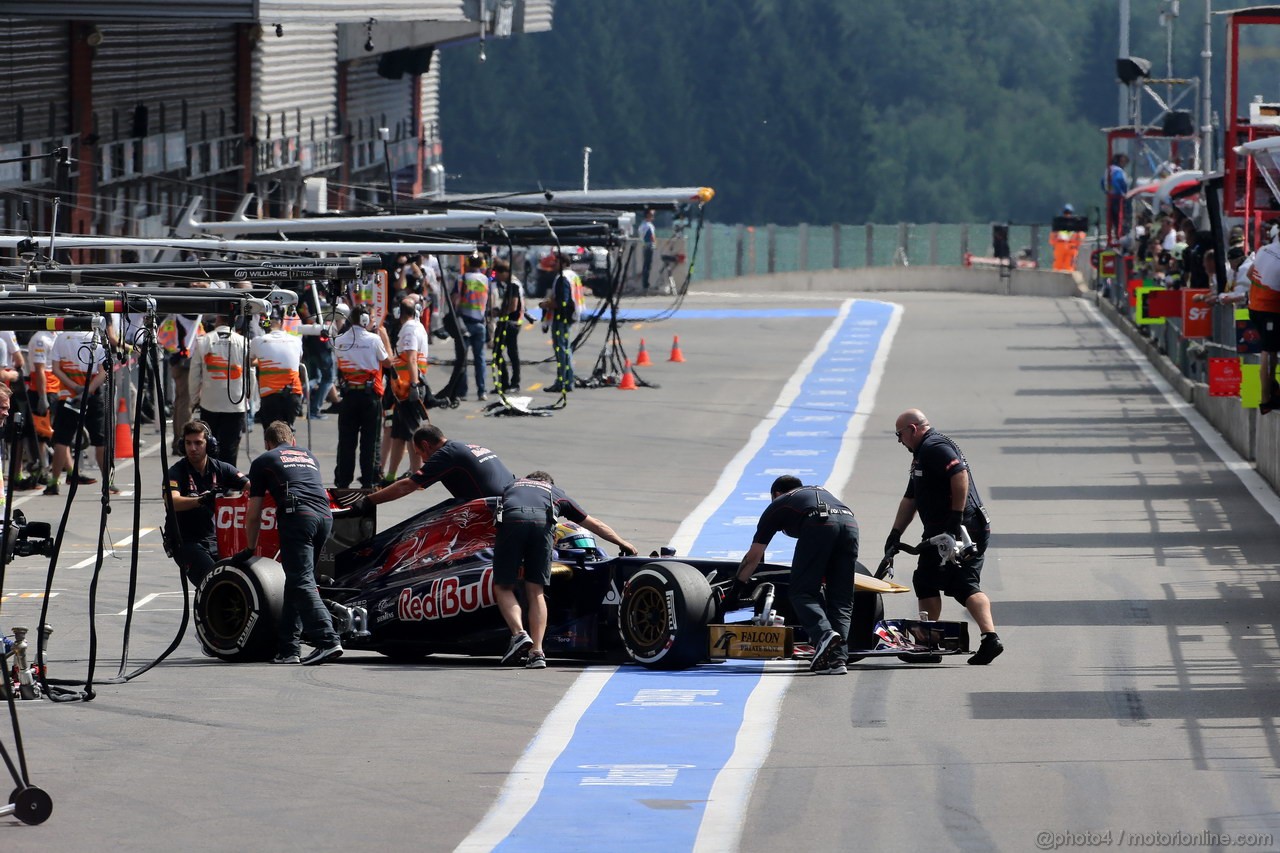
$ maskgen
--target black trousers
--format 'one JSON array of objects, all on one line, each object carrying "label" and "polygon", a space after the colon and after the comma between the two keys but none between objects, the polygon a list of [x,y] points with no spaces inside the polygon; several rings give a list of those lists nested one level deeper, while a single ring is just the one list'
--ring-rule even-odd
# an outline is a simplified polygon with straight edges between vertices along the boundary
[{"label": "black trousers", "polygon": [[337,459],[334,481],[337,488],[348,488],[353,480],[358,446],[361,485],[366,488],[375,487],[379,482],[378,459],[381,434],[382,408],[380,398],[370,390],[350,389],[343,396],[338,421],[338,436]]},{"label": "black trousers", "polygon": [[500,382],[500,387],[505,391],[518,391],[521,385],[520,372],[520,359],[518,343],[520,323],[499,322],[496,332],[494,354],[495,376],[495,386]]},{"label": "black trousers", "polygon": [[217,442],[217,452],[213,455],[221,461],[233,466],[238,466],[238,453],[245,421],[245,414],[241,412],[215,412],[201,408],[201,419],[209,425]]}]

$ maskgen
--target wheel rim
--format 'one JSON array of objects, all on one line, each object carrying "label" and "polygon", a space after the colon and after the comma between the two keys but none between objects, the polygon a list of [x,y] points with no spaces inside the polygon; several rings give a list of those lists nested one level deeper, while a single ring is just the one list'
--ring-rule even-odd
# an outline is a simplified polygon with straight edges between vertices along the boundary
[{"label": "wheel rim", "polygon": [[243,630],[251,608],[248,598],[239,584],[229,581],[220,581],[207,593],[207,600],[205,625],[210,639],[217,641],[235,640]]},{"label": "wheel rim", "polygon": [[659,590],[651,587],[643,587],[633,590],[627,613],[627,622],[630,635],[637,644],[645,647],[656,646],[663,642],[668,632],[668,615],[664,597]]}]

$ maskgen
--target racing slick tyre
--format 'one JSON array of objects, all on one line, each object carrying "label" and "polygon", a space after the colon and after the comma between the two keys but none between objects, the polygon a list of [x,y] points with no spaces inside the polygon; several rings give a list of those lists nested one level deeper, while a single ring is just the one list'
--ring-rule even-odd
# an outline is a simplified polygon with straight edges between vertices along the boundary
[{"label": "racing slick tyre", "polygon": [[662,561],[646,564],[633,574],[623,588],[619,613],[619,627],[623,643],[630,657],[643,666],[659,669],[680,669],[695,665],[708,657],[708,624],[716,607],[711,588],[703,573],[681,562]]},{"label": "racing slick tyre", "polygon": [[195,593],[193,616],[197,637],[205,651],[212,656],[228,662],[268,661],[276,651],[277,641],[276,629],[280,618],[283,599],[284,573],[279,563],[259,556],[243,566],[226,563],[217,564],[202,580]]}]

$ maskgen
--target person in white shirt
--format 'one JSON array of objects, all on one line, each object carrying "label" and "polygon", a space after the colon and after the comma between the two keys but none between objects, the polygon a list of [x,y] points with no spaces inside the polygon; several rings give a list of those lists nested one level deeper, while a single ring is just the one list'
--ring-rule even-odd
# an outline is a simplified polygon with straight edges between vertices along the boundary
[{"label": "person in white shirt", "polygon": [[352,310],[348,327],[335,338],[333,348],[336,356],[342,397],[339,413],[337,459],[334,482],[337,488],[348,488],[353,480],[358,445],[362,487],[375,488],[381,480],[377,467],[384,385],[382,368],[392,366],[387,349],[380,335],[370,330],[374,323],[367,307],[361,304]]},{"label": "person in white shirt", "polygon": [[[105,440],[106,412],[101,388],[107,377],[103,364],[105,360],[105,343],[92,331],[66,331],[58,334],[52,349],[51,369],[60,382],[59,401],[53,420],[53,440],[54,450],[50,481],[43,494],[59,495],[59,480],[63,472],[73,469],[71,450],[72,443],[77,441],[82,424],[89,436],[90,444],[94,449],[100,471],[107,472],[104,448]],[[79,474],[77,482],[81,484],[94,484],[97,480]]]},{"label": "person in white shirt", "polygon": [[265,430],[274,421],[284,421],[292,428],[297,417],[301,414],[302,386],[299,369],[302,356],[302,336],[284,331],[282,309],[276,308],[271,311],[271,331],[253,339],[249,346],[256,366],[260,399],[259,420]]},{"label": "person in white shirt", "polygon": [[256,394],[253,373],[249,371],[248,344],[243,336],[233,331],[225,317],[214,317],[212,331],[198,338],[192,351],[188,385],[192,406],[199,408],[202,420],[209,426],[217,442],[216,458],[233,466],[237,465],[239,447],[245,424],[245,416]]},{"label": "person in white shirt", "polygon": [[413,434],[425,421],[425,377],[428,366],[429,336],[420,319],[423,303],[409,296],[402,300],[398,307],[401,324],[397,337],[395,368],[396,377],[393,388],[396,401],[392,416],[386,460],[386,480],[394,480],[407,445],[409,451],[409,470],[417,470],[421,462],[416,448],[412,443]]}]

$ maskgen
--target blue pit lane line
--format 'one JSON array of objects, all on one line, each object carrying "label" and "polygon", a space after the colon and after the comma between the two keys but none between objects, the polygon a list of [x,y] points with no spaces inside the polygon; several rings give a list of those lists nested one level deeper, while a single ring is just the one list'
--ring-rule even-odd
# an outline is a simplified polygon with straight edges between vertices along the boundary
[{"label": "blue pit lane line", "polygon": [[[680,307],[673,315],[671,319],[729,319],[764,318],[768,319],[785,318],[824,318],[837,316],[839,310],[833,307],[741,309],[737,308],[715,309],[697,309]],[[641,321],[653,318],[658,312],[633,308],[619,310],[618,319],[629,321]],[[588,317],[608,318],[609,314],[603,311],[588,313]]]},{"label": "blue pit lane line", "polygon": [[[795,666],[786,662],[773,669],[758,661],[733,661],[680,672],[657,672],[633,666],[591,668],[584,672],[546,721],[514,769],[493,808],[458,849],[468,851],[721,850],[736,847],[755,775],[768,753],[780,705]],[[758,516],[769,500],[769,485],[779,474],[794,473],[807,483],[825,484],[838,492],[852,472],[852,458],[869,412],[901,309],[885,302],[851,301],[846,304],[707,498],[673,537],[678,553],[739,558],[750,542]],[[790,562],[791,540],[777,536],[768,558],[774,562]]]}]

